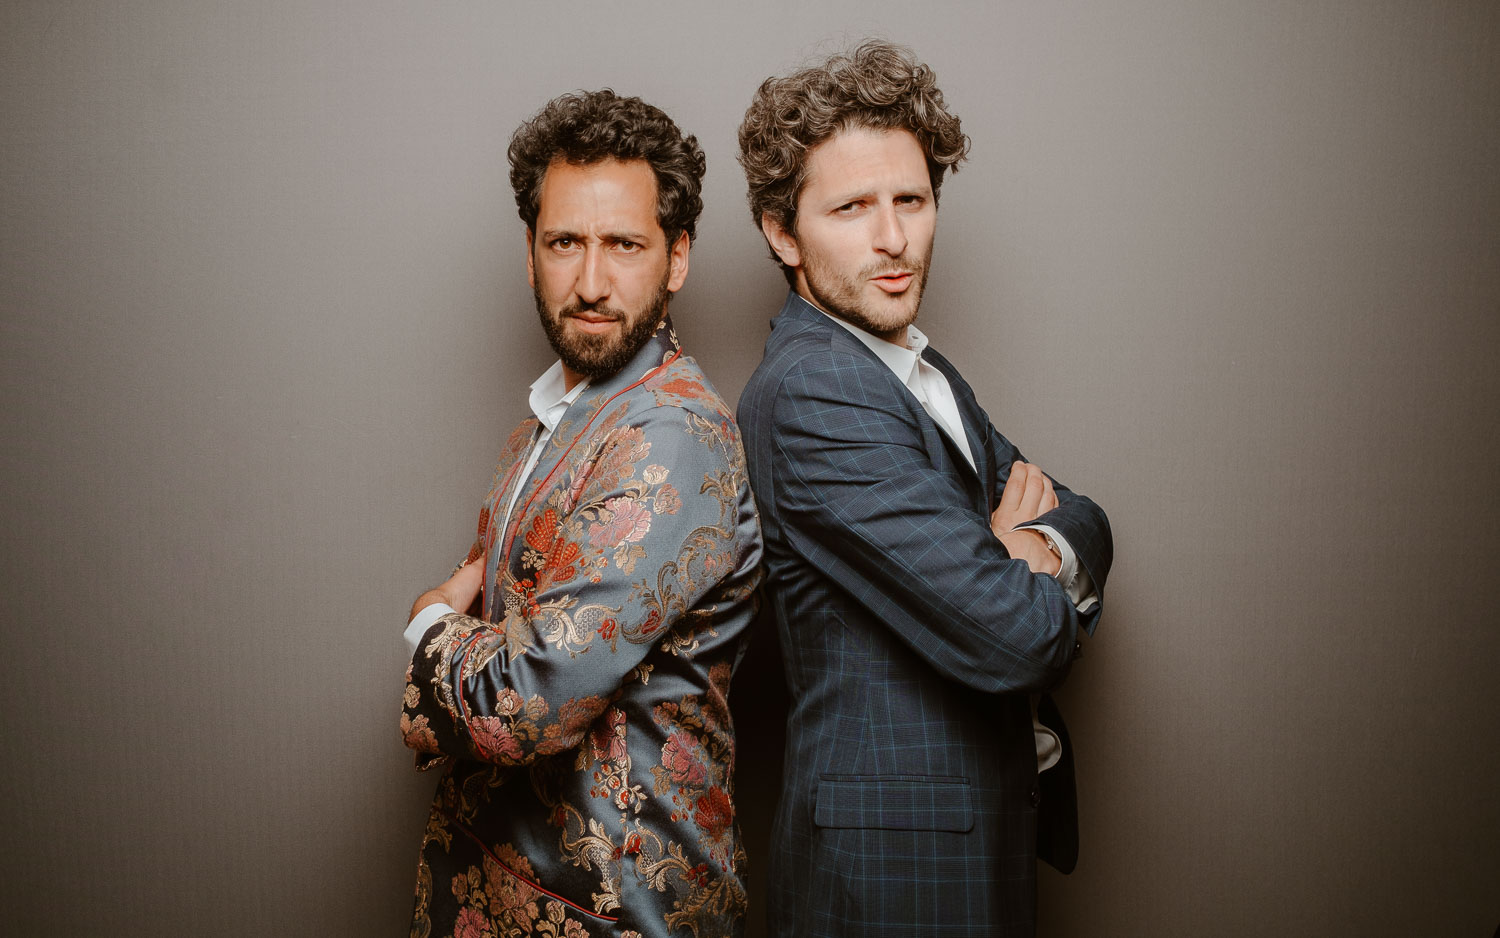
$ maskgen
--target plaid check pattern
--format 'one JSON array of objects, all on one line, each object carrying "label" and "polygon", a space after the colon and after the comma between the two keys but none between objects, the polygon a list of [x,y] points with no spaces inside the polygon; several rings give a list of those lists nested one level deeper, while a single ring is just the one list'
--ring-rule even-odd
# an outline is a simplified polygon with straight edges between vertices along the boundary
[{"label": "plaid check pattern", "polygon": [[[769,878],[771,929],[778,936],[982,936],[1034,934],[1039,788],[1028,695],[1055,687],[1070,670],[1079,629],[1091,633],[1097,624],[1112,551],[1108,521],[1096,504],[1057,483],[1059,507],[1041,518],[1069,540],[1098,590],[1101,603],[1081,616],[1055,581],[1010,558],[987,522],[1018,452],[994,427],[953,365],[930,349],[924,355],[951,383],[977,465],[970,467],[912,394],[869,349],[793,293],[774,322],[763,360],[742,395],[738,413],[763,526],[769,600],[777,623],[791,699],[783,793],[775,825]],[[1065,818],[1042,829],[1074,838],[1072,844],[1044,844],[1068,869],[1077,850],[1070,783],[1041,806]]]}]

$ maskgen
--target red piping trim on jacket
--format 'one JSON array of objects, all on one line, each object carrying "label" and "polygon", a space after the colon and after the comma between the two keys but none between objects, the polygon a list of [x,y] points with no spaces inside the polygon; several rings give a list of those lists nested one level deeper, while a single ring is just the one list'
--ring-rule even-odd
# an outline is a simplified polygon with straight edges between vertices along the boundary
[{"label": "red piping trim on jacket", "polygon": [[507,873],[520,882],[545,895],[561,902],[573,909],[595,918],[612,923],[618,922],[618,918],[604,915],[590,910],[560,895],[549,890],[519,874],[496,855],[476,833],[446,809],[440,809],[458,829],[474,841],[481,851]]},{"label": "red piping trim on jacket", "polygon": [[[519,512],[511,513],[512,523],[501,554],[502,561],[508,557],[522,518],[526,516],[535,500],[546,488],[553,476],[562,466],[573,449],[595,420],[619,397],[643,384],[675,362],[682,354],[680,347],[666,360],[643,375],[640,379],[615,393],[598,408],[575,436],[555,465]],[[463,642],[465,646],[458,668],[458,681],[461,682],[473,645],[477,640],[479,629],[475,629]],[[467,726],[469,719],[464,694],[460,692],[457,696],[462,722]],[[470,732],[469,741],[476,751],[488,760],[491,753],[486,752]],[[481,589],[490,585],[482,581]]]}]

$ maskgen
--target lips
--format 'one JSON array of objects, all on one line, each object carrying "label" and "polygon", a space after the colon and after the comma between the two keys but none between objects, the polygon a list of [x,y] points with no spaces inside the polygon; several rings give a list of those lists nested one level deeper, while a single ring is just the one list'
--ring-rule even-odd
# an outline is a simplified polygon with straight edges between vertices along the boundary
[{"label": "lips", "polygon": [[878,287],[888,293],[893,294],[905,291],[912,281],[914,275],[910,272],[897,272],[879,275],[871,279]]},{"label": "lips", "polygon": [[593,311],[568,314],[567,318],[572,319],[581,331],[592,334],[603,333],[620,321],[620,317],[612,316]]}]

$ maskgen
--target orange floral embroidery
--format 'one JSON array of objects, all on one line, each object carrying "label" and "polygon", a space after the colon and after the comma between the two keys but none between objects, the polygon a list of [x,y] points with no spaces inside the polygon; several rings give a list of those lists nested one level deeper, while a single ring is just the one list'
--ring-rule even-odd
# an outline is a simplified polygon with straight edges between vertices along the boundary
[{"label": "orange floral embroidery", "polygon": [[653,390],[659,393],[668,394],[682,398],[694,399],[706,396],[706,390],[702,383],[694,379],[685,377],[677,377],[654,385]]},{"label": "orange floral embroidery", "polygon": [[528,546],[542,554],[548,553],[555,539],[557,524],[557,515],[554,509],[549,507],[534,518],[530,529],[525,536],[525,540]]},{"label": "orange floral embroidery", "polygon": [[583,556],[575,542],[563,541],[558,544],[548,557],[545,569],[538,572],[553,583],[563,583],[573,579],[579,574],[576,564]]}]

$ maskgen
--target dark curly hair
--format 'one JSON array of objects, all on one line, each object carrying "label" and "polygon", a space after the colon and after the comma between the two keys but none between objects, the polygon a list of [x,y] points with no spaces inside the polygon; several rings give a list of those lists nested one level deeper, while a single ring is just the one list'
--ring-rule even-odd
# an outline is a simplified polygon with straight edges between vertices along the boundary
[{"label": "dark curly hair", "polygon": [[667,237],[668,249],[684,231],[693,240],[702,205],[701,182],[706,169],[706,159],[695,138],[684,133],[662,110],[635,97],[621,97],[610,89],[572,93],[556,97],[517,129],[509,145],[510,178],[521,220],[534,232],[543,181],[550,163],[560,159],[579,166],[607,160],[646,160],[657,180],[657,220]]},{"label": "dark curly hair", "polygon": [[[739,160],[747,176],[749,208],[757,228],[767,213],[788,232],[795,234],[797,202],[806,180],[806,165],[810,150],[840,132],[855,128],[910,130],[923,148],[935,200],[945,172],[966,158],[970,141],[961,131],[959,119],[947,110],[932,70],[916,59],[910,50],[883,40],[868,39],[849,52],[834,55],[821,65],[804,68],[785,78],[770,77],[760,85],[739,129]],[[794,273],[783,264],[783,270],[790,282]]]}]

